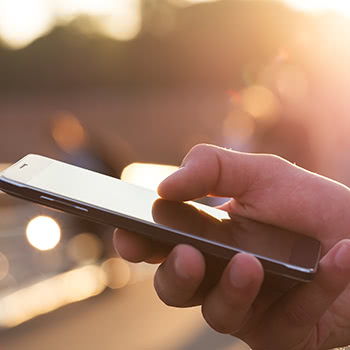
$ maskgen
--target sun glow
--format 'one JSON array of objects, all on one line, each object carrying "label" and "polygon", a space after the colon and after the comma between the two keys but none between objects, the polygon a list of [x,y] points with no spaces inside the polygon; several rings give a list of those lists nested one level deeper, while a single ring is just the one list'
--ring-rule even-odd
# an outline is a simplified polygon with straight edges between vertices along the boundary
[{"label": "sun glow", "polygon": [[56,23],[68,22],[81,15],[87,15],[92,17],[98,25],[97,28],[104,34],[113,38],[121,40],[127,40],[131,39],[137,35],[141,27],[141,11],[140,0],[73,0],[30,0],[26,1],[22,0],[0,0],[0,37],[8,47],[17,49],[25,46],[52,29]]},{"label": "sun glow", "polygon": [[328,11],[335,12],[342,15],[350,16],[350,1],[346,0],[307,0],[309,1],[301,0],[284,0],[284,2],[293,7],[299,10],[310,12],[326,12]]},{"label": "sun glow", "polygon": [[10,46],[16,48],[22,47],[28,44],[36,38],[42,35],[52,27],[53,23],[53,15],[48,1],[44,0],[33,0],[29,1],[17,0],[0,0],[0,37]]}]

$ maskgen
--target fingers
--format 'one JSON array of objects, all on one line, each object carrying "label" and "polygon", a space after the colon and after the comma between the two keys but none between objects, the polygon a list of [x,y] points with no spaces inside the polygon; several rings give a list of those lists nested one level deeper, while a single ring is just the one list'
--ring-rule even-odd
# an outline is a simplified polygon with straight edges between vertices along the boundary
[{"label": "fingers", "polygon": [[[216,196],[222,196],[239,197],[247,191],[254,183],[256,177],[260,174],[265,174],[264,169],[259,167],[256,163],[259,159],[258,155],[230,151],[219,147],[208,145],[197,145],[188,153],[183,162],[183,166],[177,171],[162,182],[158,189],[160,196],[170,200],[183,201],[202,197],[209,194]],[[258,165],[263,165],[260,161]]]},{"label": "fingers", "polygon": [[[318,322],[335,301],[347,287],[350,281],[350,240],[344,240],[336,245],[322,260],[319,267],[319,271],[314,281],[308,284],[303,284],[298,286],[293,289],[278,303],[276,303],[266,316],[259,330],[255,330],[254,338],[256,344],[275,344],[274,348],[278,349],[283,348],[283,344],[289,344],[291,349],[294,342],[299,342],[303,339],[309,342],[313,342],[313,348],[320,348],[330,334],[327,332],[322,332],[322,326],[317,327],[318,332],[312,332]],[[332,330],[332,325],[328,325],[328,329]],[[256,348],[263,348],[261,345]],[[273,328],[273,334],[270,333]],[[250,344],[254,348],[253,343]]]},{"label": "fingers", "polygon": [[181,307],[198,305],[201,301],[196,298],[197,292],[204,277],[205,271],[205,262],[201,253],[192,247],[187,245],[178,245],[172,250],[167,259],[159,268],[156,273],[154,282],[155,290],[162,301],[167,305]]},{"label": "fingers", "polygon": [[166,199],[178,201],[194,199],[210,194],[217,196],[230,197],[235,199],[224,207],[237,215],[243,216],[315,236],[317,235],[320,239],[332,232],[332,243],[346,237],[348,226],[346,222],[337,235],[333,234],[334,221],[339,225],[347,215],[346,210],[350,205],[350,190],[345,186],[302,169],[276,156],[236,152],[209,145],[198,145],[192,149],[184,159],[184,166],[161,183],[158,189],[160,196]]},{"label": "fingers", "polygon": [[258,293],[262,283],[264,274],[261,264],[257,259],[250,255],[241,253],[236,255],[231,261],[225,270],[218,285],[213,289],[205,299],[202,308],[203,315],[209,325],[215,330],[221,333],[233,334],[243,327],[251,312],[251,306]]},{"label": "fingers", "polygon": [[132,262],[138,262],[145,261],[151,263],[160,263],[165,259],[171,248],[167,246],[161,244],[148,239],[139,234],[134,233],[119,229],[116,229],[114,233],[113,239],[113,243],[116,250],[122,258]]}]

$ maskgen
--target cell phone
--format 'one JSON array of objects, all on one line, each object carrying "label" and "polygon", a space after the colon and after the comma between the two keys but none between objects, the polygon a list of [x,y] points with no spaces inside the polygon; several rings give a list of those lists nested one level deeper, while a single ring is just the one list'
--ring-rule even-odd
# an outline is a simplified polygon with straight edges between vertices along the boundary
[{"label": "cell phone", "polygon": [[0,174],[0,189],[9,194],[56,209],[83,217],[87,219],[125,229],[146,236],[152,240],[172,246],[179,244],[189,244],[200,250],[204,255],[227,262],[238,252],[247,252],[257,257],[266,271],[300,281],[311,281],[316,274],[320,253],[320,242],[307,236],[241,217],[232,216],[225,211],[192,201],[183,203],[171,202],[160,198],[154,191],[125,182],[118,179],[38,155],[29,154]]}]

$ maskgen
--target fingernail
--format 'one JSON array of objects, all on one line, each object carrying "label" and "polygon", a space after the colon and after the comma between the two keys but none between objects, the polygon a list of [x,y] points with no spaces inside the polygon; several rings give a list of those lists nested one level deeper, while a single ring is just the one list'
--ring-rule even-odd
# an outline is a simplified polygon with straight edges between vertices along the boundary
[{"label": "fingernail", "polygon": [[335,264],[340,268],[345,269],[349,269],[350,267],[350,242],[348,239],[345,243],[344,241],[343,243],[336,253],[335,258]]},{"label": "fingernail", "polygon": [[242,273],[241,265],[239,261],[234,261],[232,265],[231,264],[230,275],[230,281],[233,287],[240,289],[242,289],[248,286],[250,282],[250,276],[247,274]]},{"label": "fingernail", "polygon": [[183,263],[183,261],[180,256],[179,256],[175,258],[174,266],[176,275],[180,278],[185,280],[190,279],[191,276],[190,275],[187,270],[187,266]]}]

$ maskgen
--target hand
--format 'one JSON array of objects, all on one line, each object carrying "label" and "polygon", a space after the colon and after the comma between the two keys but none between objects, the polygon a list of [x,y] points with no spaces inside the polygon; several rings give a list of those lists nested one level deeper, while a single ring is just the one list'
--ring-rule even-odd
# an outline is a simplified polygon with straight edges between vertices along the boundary
[{"label": "hand", "polygon": [[302,350],[327,349],[350,344],[350,240],[350,190],[345,186],[300,168],[276,156],[239,153],[207,145],[200,145],[193,148],[185,158],[182,167],[160,185],[158,191],[161,197],[170,200],[181,201],[194,199],[208,195],[233,198],[221,207],[234,214],[299,232],[319,239],[322,244],[322,258],[317,275],[311,283],[291,285],[281,278],[264,275],[261,263],[254,257],[244,253],[235,255],[227,266],[217,284],[209,290],[204,290],[200,287],[205,275],[205,262],[201,253],[192,247],[180,244],[170,252],[162,245],[152,243],[147,239],[126,231],[117,230],[113,241],[121,256],[131,261],[163,262],[157,270],[154,284],[159,297],[168,305],[180,307],[202,305],[202,313],[208,324],[217,331],[234,335],[242,339],[255,350]]}]

